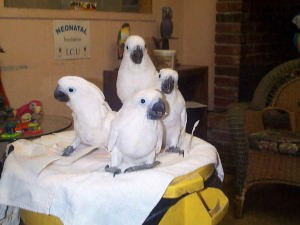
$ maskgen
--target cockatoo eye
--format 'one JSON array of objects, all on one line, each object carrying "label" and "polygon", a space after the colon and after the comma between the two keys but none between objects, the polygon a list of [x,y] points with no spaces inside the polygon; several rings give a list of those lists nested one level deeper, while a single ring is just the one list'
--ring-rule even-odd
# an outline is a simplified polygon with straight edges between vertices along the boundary
[{"label": "cockatoo eye", "polygon": [[69,92],[74,92],[74,89],[73,88],[69,88]]},{"label": "cockatoo eye", "polygon": [[140,103],[141,102],[143,104],[146,102],[145,99],[141,99]]},{"label": "cockatoo eye", "polygon": [[161,74],[159,72],[159,78],[161,78]]},{"label": "cockatoo eye", "polygon": [[126,48],[128,51],[129,48],[127,44]]}]

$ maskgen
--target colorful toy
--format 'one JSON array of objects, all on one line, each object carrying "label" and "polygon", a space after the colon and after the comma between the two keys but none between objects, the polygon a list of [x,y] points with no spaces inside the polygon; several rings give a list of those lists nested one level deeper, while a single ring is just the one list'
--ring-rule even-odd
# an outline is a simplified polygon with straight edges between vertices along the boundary
[{"label": "colorful toy", "polygon": [[32,101],[25,105],[19,108],[14,110],[13,113],[15,117],[20,118],[21,118],[22,121],[28,121],[32,118],[32,114],[38,114],[42,113],[42,105],[41,101],[37,100],[32,100]]},{"label": "colorful toy", "polygon": [[25,122],[13,121],[8,121],[8,122],[4,124],[2,128],[0,128],[1,134],[1,138],[4,139],[15,139],[21,137],[36,135],[43,133],[43,131],[36,120],[32,120],[30,121]]}]

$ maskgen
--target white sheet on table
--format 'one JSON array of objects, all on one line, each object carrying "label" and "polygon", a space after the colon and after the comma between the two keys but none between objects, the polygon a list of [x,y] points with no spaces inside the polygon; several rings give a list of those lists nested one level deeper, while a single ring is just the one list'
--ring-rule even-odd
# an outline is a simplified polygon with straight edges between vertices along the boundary
[{"label": "white sheet on table", "polygon": [[[41,145],[41,152],[38,148],[30,154],[23,153],[22,142],[16,150],[10,154],[6,161],[3,176],[0,181],[0,221],[4,214],[7,206],[15,206],[36,212],[58,216],[67,225],[79,225],[86,224],[93,225],[128,224],[135,225],[142,224],[163,195],[168,185],[175,177],[183,175],[209,163],[214,163],[221,181],[224,175],[218,153],[212,145],[198,138],[193,138],[192,145],[188,155],[184,157],[171,153],[158,154],[157,158],[162,164],[154,169],[118,175],[114,177],[109,173],[104,172],[104,166],[110,163],[110,156],[105,149],[93,151],[92,147],[85,149],[86,155],[79,151],[74,155],[73,159],[57,156],[58,152],[70,143],[74,136],[74,132],[64,132],[58,134],[45,136],[32,142],[32,146]],[[122,165],[123,170],[129,165]],[[44,154],[47,148],[49,153]]]}]

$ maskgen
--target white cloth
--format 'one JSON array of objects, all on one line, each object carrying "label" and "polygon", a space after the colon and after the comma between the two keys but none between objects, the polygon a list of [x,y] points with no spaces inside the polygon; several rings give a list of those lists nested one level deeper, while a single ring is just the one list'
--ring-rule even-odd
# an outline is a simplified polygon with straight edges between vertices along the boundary
[{"label": "white cloth", "polygon": [[[13,143],[15,149],[7,158],[0,183],[0,221],[6,216],[7,206],[21,208],[36,212],[58,216],[65,225],[81,225],[85,224],[94,225],[116,225],[123,224],[138,225],[142,224],[163,195],[170,182],[176,177],[183,175],[207,164],[214,163],[219,176],[222,181],[224,177],[223,169],[216,149],[208,143],[196,137],[192,137],[192,145],[189,154],[183,157],[173,153],[160,153],[157,158],[162,164],[153,169],[117,175],[113,177],[111,173],[104,172],[104,166],[110,163],[110,154],[104,149],[95,151],[92,147],[74,151],[74,156],[68,157],[60,157],[61,150],[71,142],[74,135],[71,131],[45,136],[33,141],[20,140]],[[16,225],[16,220],[10,219],[11,223],[6,220],[6,224]],[[129,166],[123,165],[123,169]]]}]

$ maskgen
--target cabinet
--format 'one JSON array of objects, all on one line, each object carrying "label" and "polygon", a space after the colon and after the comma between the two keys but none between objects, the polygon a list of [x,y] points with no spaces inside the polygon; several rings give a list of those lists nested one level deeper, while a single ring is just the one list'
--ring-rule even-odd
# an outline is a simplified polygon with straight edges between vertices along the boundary
[{"label": "cabinet", "polygon": [[[208,92],[208,66],[196,66],[182,65],[175,69],[178,71],[179,77],[178,86],[187,104],[187,113],[188,117],[187,128],[187,132],[191,132],[194,124],[197,120],[201,120],[197,128],[194,133],[194,135],[204,139],[208,138],[207,137],[207,114]],[[116,83],[118,71],[117,69],[113,70],[108,70],[104,71],[103,76],[103,90],[106,100],[109,104],[113,110],[117,111],[121,108],[122,104],[117,95],[116,88]]]}]

